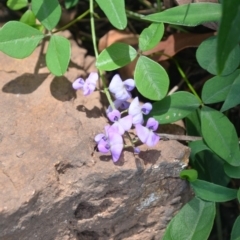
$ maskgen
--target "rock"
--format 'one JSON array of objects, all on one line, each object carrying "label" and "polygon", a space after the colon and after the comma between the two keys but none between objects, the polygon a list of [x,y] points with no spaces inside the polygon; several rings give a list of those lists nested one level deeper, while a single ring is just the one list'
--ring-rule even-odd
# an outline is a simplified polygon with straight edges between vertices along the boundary
[{"label": "rock", "polygon": [[[113,163],[108,155],[104,156],[95,151],[94,136],[102,131],[106,123],[105,112],[101,103],[104,101],[98,91],[87,97],[83,97],[81,92],[76,92],[71,89],[71,82],[79,75],[87,76],[87,71],[82,70],[77,62],[84,62],[84,50],[80,49],[73,42],[75,57],[78,52],[81,58],[74,62],[74,58],[65,76],[57,78],[51,75],[45,67],[40,46],[29,58],[22,60],[11,59],[0,52],[0,71],[1,79],[0,110],[1,117],[0,146],[0,240],[7,240],[73,240],[78,239],[83,240],[132,239],[160,239],[168,223],[185,202],[191,198],[191,192],[187,183],[179,178],[179,172],[188,163],[189,149],[176,141],[162,141],[153,149],[148,149],[142,145],[140,155],[134,155],[131,149],[126,150],[117,164]],[[94,69],[94,63],[87,69]]]}]

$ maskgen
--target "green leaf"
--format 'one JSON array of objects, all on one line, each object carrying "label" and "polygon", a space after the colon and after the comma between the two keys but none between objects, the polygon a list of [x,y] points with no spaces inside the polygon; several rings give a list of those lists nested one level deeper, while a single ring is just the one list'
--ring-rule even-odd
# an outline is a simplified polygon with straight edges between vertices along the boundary
[{"label": "green leaf", "polygon": [[232,178],[235,178],[240,179],[240,166],[236,167],[237,166],[233,166],[227,163],[224,163],[224,170],[227,175]]},{"label": "green leaf", "polygon": [[195,181],[198,177],[198,172],[196,170],[192,169],[185,169],[187,170],[182,170],[180,173],[180,177],[181,179],[185,179],[190,182],[191,182]]},{"label": "green leaf", "polygon": [[215,212],[215,202],[208,202],[197,198],[193,198],[192,200],[185,205],[171,221],[168,225],[163,237],[163,240],[206,240],[210,234],[214,222]]},{"label": "green leaf", "polygon": [[161,22],[173,24],[177,25],[190,26],[194,26],[199,25],[205,22],[218,21],[220,20],[221,16],[221,6],[220,4],[210,3],[190,3],[192,4],[179,5],[181,6],[174,7],[159,13],[151,14],[143,18],[144,20],[148,20],[154,22]]},{"label": "green leaf", "polygon": [[201,111],[202,134],[207,145],[218,155],[230,164],[236,166],[240,166],[240,155],[238,143],[238,137],[235,129],[233,125],[225,115],[220,112],[208,107],[204,106]]},{"label": "green leaf", "polygon": [[202,141],[204,140],[199,140],[191,142],[188,145],[191,149],[190,157],[193,158],[194,158],[195,155],[200,152],[206,150],[210,150],[207,145]]},{"label": "green leaf", "polygon": [[196,110],[192,112],[187,116],[186,115],[185,121],[187,133],[187,135],[194,136],[201,136],[201,130],[200,113],[200,109],[196,109]]},{"label": "green leaf", "polygon": [[66,71],[70,60],[71,50],[70,42],[65,38],[61,36],[56,35],[52,35],[49,43],[46,55],[46,61],[48,69],[49,69],[54,75],[59,76],[63,75]]},{"label": "green leaf", "polygon": [[60,19],[61,15],[61,7],[58,1],[59,0],[50,0],[52,1],[46,0],[32,0],[32,10],[33,12],[37,18],[42,24],[46,29],[51,30],[56,26]]},{"label": "green leaf", "polygon": [[145,56],[140,56],[138,60],[135,68],[134,77],[136,85],[137,88],[140,93],[145,97],[152,100],[160,100],[165,97],[168,91],[169,84],[169,80],[168,75],[165,70],[161,65]]},{"label": "green leaf", "polygon": [[34,14],[31,10],[27,10],[22,16],[20,19],[20,22],[24,23],[30,26],[34,26],[36,23],[36,18]]},{"label": "green leaf", "polygon": [[231,234],[231,239],[229,240],[240,240],[240,216],[238,216],[234,223]]},{"label": "green leaf", "polygon": [[230,179],[226,174],[224,170],[224,161],[213,152],[209,149],[210,150],[205,150],[198,153],[194,155],[194,157],[190,159],[190,165],[195,169],[198,171],[198,177],[199,179],[214,183],[223,186],[227,186],[228,182],[229,183]]},{"label": "green leaf", "polygon": [[119,68],[126,65],[135,59],[137,55],[137,51],[132,47],[131,46],[124,43],[115,43],[110,46],[102,51],[98,57],[96,63],[96,67],[101,70],[111,71]]},{"label": "green leaf", "polygon": [[237,198],[237,190],[221,186],[216,184],[201,180],[197,180],[193,182],[192,181],[191,185],[195,192],[196,196],[202,199],[207,201],[218,202],[224,202],[232,200],[236,198]]},{"label": "green leaf", "polygon": [[186,92],[180,92],[182,91],[174,93],[171,95],[166,97],[162,100],[158,102],[153,103],[153,108],[149,115],[148,114],[149,118],[151,116],[155,118],[159,123],[163,124],[175,122],[185,117],[200,106],[200,104],[198,100],[193,94]]},{"label": "green leaf", "polygon": [[240,1],[238,0],[233,0],[229,1],[225,0],[222,4],[222,16],[220,25],[218,31],[218,36],[217,55],[218,73],[220,74],[223,70],[226,63],[228,61],[229,55],[239,42],[240,40],[240,30],[239,26],[240,22]]},{"label": "green leaf", "polygon": [[115,1],[111,0],[96,0],[99,6],[105,14],[112,25],[118,29],[122,30],[123,29],[127,26],[127,20],[125,8],[125,1],[123,0],[119,0]]},{"label": "green leaf", "polygon": [[[198,48],[196,53],[196,57],[199,64],[202,68],[206,70],[210,73],[214,75],[217,75],[218,71],[217,70],[217,61],[216,57],[217,49],[217,39],[215,36],[209,38],[202,42],[200,46]],[[240,50],[238,44],[231,52],[223,70],[221,74],[222,76],[227,75],[231,73],[239,66],[239,62]]]},{"label": "green leaf", "polygon": [[[205,104],[210,104],[224,101],[227,97],[231,89],[233,84],[238,85],[240,70],[238,70],[233,73],[227,76],[216,76],[212,78],[205,82],[205,83],[202,90],[202,99]],[[237,100],[240,97],[236,96],[235,96]],[[230,99],[234,102],[235,102],[235,99]],[[229,103],[226,104],[229,105]]]},{"label": "green leaf", "polygon": [[7,5],[10,9],[14,10],[18,10],[28,6],[28,0],[9,0],[7,1]]},{"label": "green leaf", "polygon": [[139,47],[141,51],[146,51],[151,49],[157,45],[161,39],[163,35],[164,31],[164,27],[163,23],[152,23],[149,27],[144,29],[142,32],[139,37]]},{"label": "green leaf", "polygon": [[[224,103],[221,109],[222,112],[227,110],[239,104],[240,102],[240,93],[239,95],[240,89],[240,70],[236,70],[238,71],[235,71],[232,78],[234,78],[234,81],[233,81]],[[231,77],[229,76],[228,76],[229,78]]]},{"label": "green leaf", "polygon": [[65,8],[68,9],[72,8],[72,7],[76,6],[79,1],[80,0],[65,0]]},{"label": "green leaf", "polygon": [[[240,187],[237,192],[237,197],[239,204],[240,202]],[[240,235],[239,236],[240,238]]]},{"label": "green leaf", "polygon": [[0,30],[0,51],[1,51],[10,56],[16,58],[24,58],[30,55],[35,49],[44,36],[41,32],[23,23],[16,21],[8,21]]},{"label": "green leaf", "polygon": [[211,182],[219,185],[226,186],[229,182],[229,177],[225,174],[224,167],[223,168],[224,163],[223,160],[210,150],[207,146],[203,141],[204,140],[200,140],[192,142],[191,142],[187,145],[189,146],[191,150],[190,159],[190,164],[193,168],[197,170],[199,179]]}]

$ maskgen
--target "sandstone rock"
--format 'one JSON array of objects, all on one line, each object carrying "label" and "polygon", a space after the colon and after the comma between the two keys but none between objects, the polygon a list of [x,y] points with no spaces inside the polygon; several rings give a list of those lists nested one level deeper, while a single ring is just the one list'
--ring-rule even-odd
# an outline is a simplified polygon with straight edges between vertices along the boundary
[{"label": "sandstone rock", "polygon": [[[0,74],[1,78],[0,109],[1,120],[0,143],[0,240],[87,240],[123,239],[127,240],[152,239],[160,239],[169,221],[185,202],[192,196],[187,183],[179,178],[179,172],[188,163],[189,149],[176,141],[161,141],[154,150],[141,147],[141,153],[137,156],[132,153],[131,149],[126,150],[117,164],[112,163],[110,156],[104,156],[94,150],[95,144],[93,139],[96,134],[102,132],[106,120],[102,103],[102,98],[97,91],[88,97],[83,97],[81,92],[76,92],[71,89],[71,82],[80,74],[87,75],[87,70],[77,64],[83,62],[87,67],[85,52],[72,43],[74,56],[68,71],[63,77],[57,78],[51,75],[45,67],[40,46],[29,58],[22,60],[11,59],[0,52]],[[76,59],[77,52],[82,59]],[[94,69],[94,63],[87,69]]]}]

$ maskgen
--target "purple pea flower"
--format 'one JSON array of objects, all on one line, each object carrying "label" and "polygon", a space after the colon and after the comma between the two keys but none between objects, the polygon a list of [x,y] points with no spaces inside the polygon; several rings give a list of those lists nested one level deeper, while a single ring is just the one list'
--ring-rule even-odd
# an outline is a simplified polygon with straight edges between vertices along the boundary
[{"label": "purple pea flower", "polygon": [[117,110],[113,110],[112,112],[108,113],[108,117],[111,122],[114,122],[112,126],[116,128],[118,133],[121,135],[123,135],[125,131],[129,131],[132,126],[132,116],[130,115],[124,116],[126,117],[121,118],[121,113]]},{"label": "purple pea flower", "polygon": [[134,89],[135,85],[135,83],[133,79],[128,79],[124,81],[123,82],[119,75],[120,74],[116,74],[112,79],[109,86],[109,91],[113,94],[116,99],[123,101],[125,101],[131,98],[131,94],[130,91],[132,91]]},{"label": "purple pea flower", "polygon": [[146,103],[141,106],[139,102],[139,100],[137,96],[136,98],[134,98],[129,107],[128,113],[133,117],[133,123],[134,125],[139,124],[143,124],[144,120],[143,119],[143,114],[147,115],[152,109],[152,104],[150,103]]},{"label": "purple pea flower", "polygon": [[110,125],[106,125],[108,126],[105,126],[105,134],[103,133],[97,134],[94,139],[96,143],[98,143],[102,140],[107,141],[108,137],[108,131],[110,127]]},{"label": "purple pea flower", "polygon": [[112,158],[114,162],[117,162],[120,157],[123,147],[123,140],[121,135],[117,132],[113,130],[111,131],[112,130],[108,131],[108,137],[105,141],[103,138],[99,141],[98,146],[98,150],[103,153],[106,153],[110,151],[112,155]]},{"label": "purple pea flower", "polygon": [[[119,110],[124,110],[128,109],[128,108],[130,104],[129,102],[125,101],[123,101],[116,99],[113,103],[116,109]],[[106,111],[107,115],[108,114],[112,111],[114,110],[112,108],[110,104]]]},{"label": "purple pea flower", "polygon": [[99,77],[97,72],[93,72],[89,74],[88,78],[84,81],[84,79],[80,78],[77,79],[73,82],[72,87],[76,90],[83,89],[83,93],[85,97],[86,96],[90,94],[95,90],[97,81]]},{"label": "purple pea flower", "polygon": [[145,127],[140,124],[135,125],[137,135],[140,140],[148,146],[152,147],[152,146],[156,145],[160,138],[157,134],[152,131],[156,131],[159,125],[159,123],[153,118],[149,118],[147,122],[146,127]]}]

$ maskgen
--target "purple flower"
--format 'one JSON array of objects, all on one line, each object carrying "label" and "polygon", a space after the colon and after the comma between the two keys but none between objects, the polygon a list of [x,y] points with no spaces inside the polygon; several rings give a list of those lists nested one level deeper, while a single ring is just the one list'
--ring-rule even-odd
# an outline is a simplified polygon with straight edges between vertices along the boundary
[{"label": "purple flower", "polygon": [[129,131],[132,126],[132,116],[130,115],[124,116],[126,117],[121,118],[121,113],[117,110],[113,110],[112,112],[108,113],[108,117],[111,122],[114,122],[112,126],[116,128],[118,133],[121,135],[123,135],[125,131]]},{"label": "purple flower", "polygon": [[146,103],[141,106],[139,103],[139,100],[137,96],[136,98],[134,98],[129,107],[128,113],[133,117],[133,123],[134,125],[139,124],[143,124],[144,120],[143,119],[143,114],[147,115],[152,109],[152,104],[150,103]]},{"label": "purple flower", "polygon": [[99,141],[98,146],[98,150],[103,153],[106,153],[110,151],[112,155],[112,158],[114,162],[118,161],[119,158],[121,154],[123,147],[123,141],[122,137],[118,132],[111,130],[109,131],[108,132],[108,137],[105,141],[103,138]]},{"label": "purple flower", "polygon": [[102,140],[107,141],[108,137],[108,131],[110,127],[110,125],[106,125],[108,126],[105,126],[105,134],[103,133],[97,134],[94,139],[96,143],[98,143]]},{"label": "purple flower", "polygon": [[135,85],[135,83],[133,79],[128,79],[123,82],[119,75],[120,74],[116,74],[112,79],[109,86],[109,91],[113,94],[116,99],[123,101],[125,101],[131,98],[131,94],[130,91],[132,91],[134,89]]},{"label": "purple flower", "polygon": [[85,96],[90,94],[95,90],[97,81],[99,77],[97,72],[93,72],[89,74],[88,78],[84,81],[84,79],[80,78],[77,79],[73,82],[72,87],[76,90],[83,89],[83,93]]},{"label": "purple flower", "polygon": [[[129,107],[130,103],[126,101],[123,101],[116,99],[113,103],[116,109],[119,110],[125,110]],[[112,108],[110,104],[106,111],[107,114],[111,112],[112,111],[114,110]]]},{"label": "purple flower", "polygon": [[136,130],[138,138],[144,143],[148,146],[152,147],[152,146],[156,145],[160,138],[157,134],[152,131],[156,131],[159,125],[159,123],[153,118],[149,118],[147,122],[146,127],[145,127],[140,124],[135,125]]}]

